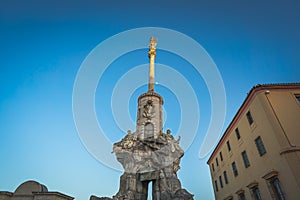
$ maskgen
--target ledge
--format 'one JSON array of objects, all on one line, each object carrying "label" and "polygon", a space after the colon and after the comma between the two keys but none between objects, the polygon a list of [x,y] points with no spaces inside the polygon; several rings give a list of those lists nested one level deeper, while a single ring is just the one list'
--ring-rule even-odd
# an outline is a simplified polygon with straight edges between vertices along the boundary
[{"label": "ledge", "polygon": [[278,176],[278,171],[277,171],[273,169],[271,170],[263,176],[262,177],[263,179],[268,180],[276,176]]},{"label": "ledge", "polygon": [[292,147],[288,147],[284,148],[280,151],[280,155],[281,155],[293,152],[300,151],[300,147],[298,146],[294,146]]}]

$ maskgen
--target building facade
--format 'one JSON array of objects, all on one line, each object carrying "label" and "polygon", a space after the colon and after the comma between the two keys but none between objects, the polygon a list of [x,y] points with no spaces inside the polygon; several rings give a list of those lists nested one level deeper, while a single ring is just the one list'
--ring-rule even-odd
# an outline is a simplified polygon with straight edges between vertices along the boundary
[{"label": "building facade", "polygon": [[292,84],[274,84],[258,85],[252,88],[248,95],[221,138],[207,162],[210,168],[211,175],[215,198],[219,200],[240,199],[253,199],[258,200],[262,199],[291,200],[296,200],[300,199],[300,83],[294,83]]},{"label": "building facade", "polygon": [[13,192],[1,191],[0,194],[0,200],[73,200],[74,198],[59,192],[49,192],[46,186],[43,185],[35,181],[27,181],[23,183]]}]

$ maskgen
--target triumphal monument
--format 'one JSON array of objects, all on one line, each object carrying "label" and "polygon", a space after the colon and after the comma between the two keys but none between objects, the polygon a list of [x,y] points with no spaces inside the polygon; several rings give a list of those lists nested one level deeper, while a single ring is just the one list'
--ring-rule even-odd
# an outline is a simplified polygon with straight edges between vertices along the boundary
[{"label": "triumphal monument", "polygon": [[[177,172],[180,168],[180,161],[184,154],[183,150],[180,146],[180,136],[177,140],[173,137],[170,130],[163,132],[163,111],[162,106],[164,102],[162,96],[154,92],[154,66],[156,54],[156,48],[157,40],[151,36],[150,41],[148,54],[150,61],[149,74],[148,91],[138,97],[138,103],[136,124],[136,130],[133,132],[129,130],[123,139],[113,145],[113,151],[124,169],[124,173],[120,176],[120,183],[119,190],[116,195],[111,198],[114,200],[147,200],[148,192],[152,192],[152,200],[192,200],[194,196],[186,190],[182,188],[181,183],[177,176]],[[148,184],[152,182],[152,191],[148,191]],[[112,199],[110,198],[99,198],[92,196],[91,199]]]}]

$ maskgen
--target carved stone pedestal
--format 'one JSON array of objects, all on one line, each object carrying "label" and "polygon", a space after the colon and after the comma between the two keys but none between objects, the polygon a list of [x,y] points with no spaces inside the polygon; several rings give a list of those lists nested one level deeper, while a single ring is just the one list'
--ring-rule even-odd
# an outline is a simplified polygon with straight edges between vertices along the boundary
[{"label": "carved stone pedestal", "polygon": [[117,160],[121,163],[125,171],[120,178],[120,185],[118,193],[111,199],[116,200],[147,200],[148,194],[148,187],[149,183],[152,183],[152,200],[171,200],[175,199],[186,200],[192,200],[193,196],[184,189],[182,189],[180,181],[177,176],[177,172],[179,169],[180,159],[184,154],[179,145],[179,140],[175,140],[169,133],[161,133],[157,139],[147,140],[139,140],[136,134],[129,133],[119,142],[114,144],[114,152],[117,156]]}]

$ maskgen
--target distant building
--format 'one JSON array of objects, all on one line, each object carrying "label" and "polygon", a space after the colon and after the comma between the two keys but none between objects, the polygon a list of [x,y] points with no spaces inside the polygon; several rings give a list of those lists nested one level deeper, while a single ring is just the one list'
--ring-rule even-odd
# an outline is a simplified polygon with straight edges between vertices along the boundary
[{"label": "distant building", "polygon": [[73,200],[74,198],[64,194],[57,192],[49,192],[46,186],[43,185],[35,181],[27,181],[20,185],[15,191],[15,192],[6,192],[1,191],[0,194],[0,200]]},{"label": "distant building", "polygon": [[241,199],[254,199],[299,200],[300,198],[300,83],[292,84],[274,84],[258,85],[253,87],[235,116],[223,135],[207,162],[210,168],[211,175],[215,196],[217,200]]}]

